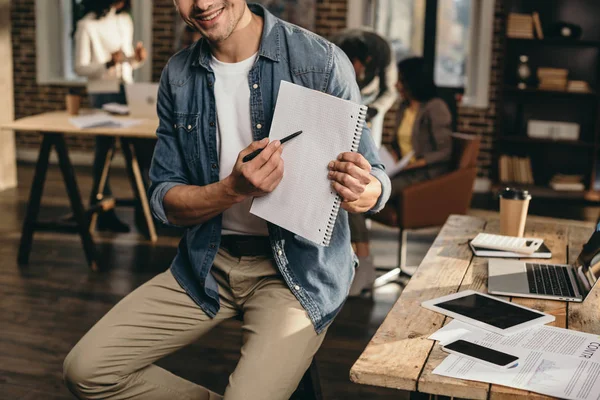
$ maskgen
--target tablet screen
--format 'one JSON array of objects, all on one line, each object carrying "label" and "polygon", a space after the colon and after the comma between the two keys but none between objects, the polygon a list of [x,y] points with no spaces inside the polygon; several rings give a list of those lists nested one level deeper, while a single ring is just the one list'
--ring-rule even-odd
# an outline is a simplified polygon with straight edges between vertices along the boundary
[{"label": "tablet screen", "polygon": [[490,325],[501,329],[505,329],[517,325],[542,317],[543,314],[511,305],[488,297],[475,294],[466,296],[434,304],[438,307]]}]

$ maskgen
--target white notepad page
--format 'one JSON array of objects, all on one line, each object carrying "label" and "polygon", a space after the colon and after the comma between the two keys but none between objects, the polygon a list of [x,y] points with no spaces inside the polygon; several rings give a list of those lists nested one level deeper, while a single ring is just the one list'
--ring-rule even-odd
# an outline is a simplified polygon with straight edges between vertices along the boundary
[{"label": "white notepad page", "polygon": [[355,103],[284,81],[282,81],[279,91],[269,138],[272,140],[281,139],[294,132],[301,130],[302,134],[283,145],[284,177],[276,189],[268,195],[254,199],[250,212],[278,226],[320,245],[327,246],[338,214],[340,201],[328,178],[328,164],[341,153],[357,150],[367,108]]}]

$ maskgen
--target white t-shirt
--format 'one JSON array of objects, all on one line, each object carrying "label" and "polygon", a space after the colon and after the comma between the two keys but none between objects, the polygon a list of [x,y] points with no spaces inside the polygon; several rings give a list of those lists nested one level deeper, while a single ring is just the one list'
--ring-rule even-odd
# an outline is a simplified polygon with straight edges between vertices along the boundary
[{"label": "white t-shirt", "polygon": [[[253,142],[250,112],[250,91],[248,79],[248,75],[256,59],[257,53],[251,57],[238,63],[224,63],[213,57],[211,61],[211,66],[215,75],[214,91],[215,95],[217,116],[217,134],[219,151],[220,179],[226,178],[231,172],[237,160],[238,153]],[[223,213],[223,234],[238,234],[268,236],[267,222],[249,213],[252,199],[250,198],[233,206]]]}]

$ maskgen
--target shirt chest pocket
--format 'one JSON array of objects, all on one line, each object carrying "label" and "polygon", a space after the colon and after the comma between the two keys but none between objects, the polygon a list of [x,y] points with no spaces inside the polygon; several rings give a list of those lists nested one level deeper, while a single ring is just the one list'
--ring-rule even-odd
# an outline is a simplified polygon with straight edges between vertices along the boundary
[{"label": "shirt chest pocket", "polygon": [[182,152],[187,161],[196,161],[199,157],[199,116],[195,114],[176,114],[174,129],[181,147]]}]

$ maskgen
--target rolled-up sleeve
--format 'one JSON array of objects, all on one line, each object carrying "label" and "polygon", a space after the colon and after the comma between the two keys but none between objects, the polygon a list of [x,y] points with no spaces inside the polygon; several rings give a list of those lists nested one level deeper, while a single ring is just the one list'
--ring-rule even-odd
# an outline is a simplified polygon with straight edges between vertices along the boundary
[{"label": "rolled-up sleeve", "polygon": [[[340,48],[334,45],[333,46],[332,68],[329,78],[328,86],[326,90],[329,94],[360,104],[361,97],[359,88],[356,82],[354,70],[350,61]],[[364,124],[358,151],[371,165],[371,175],[380,181],[381,185],[381,193],[375,206],[365,214],[373,214],[381,210],[385,205],[391,194],[391,183],[389,178],[385,172],[385,168],[380,159],[378,151],[369,128]]]},{"label": "rolled-up sleeve", "polygon": [[159,120],[159,125],[157,131],[157,141],[149,173],[151,183],[148,195],[153,216],[164,224],[173,225],[168,220],[164,206],[164,197],[169,190],[176,186],[189,184],[183,155],[173,128],[173,102],[169,86],[168,65],[163,70],[160,81],[157,103],[157,112]]}]

